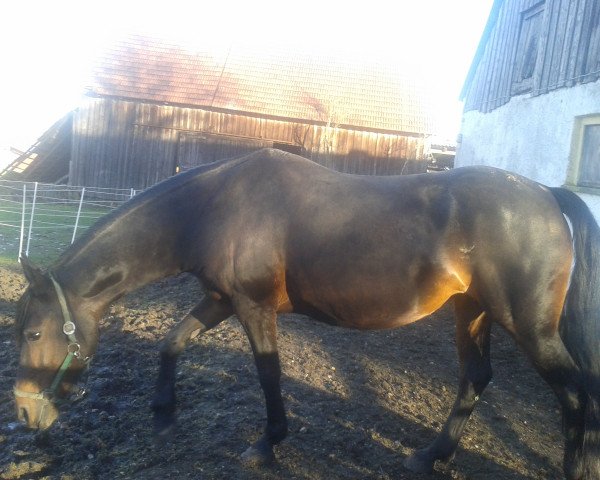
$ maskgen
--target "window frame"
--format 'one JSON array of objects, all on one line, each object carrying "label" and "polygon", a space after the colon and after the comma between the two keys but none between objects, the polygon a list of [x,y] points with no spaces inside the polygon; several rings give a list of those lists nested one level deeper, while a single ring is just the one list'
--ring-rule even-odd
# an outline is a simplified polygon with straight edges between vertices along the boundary
[{"label": "window frame", "polygon": [[[546,7],[546,2],[543,0],[530,7],[520,13],[519,34],[515,48],[514,59],[514,69],[512,74],[511,91],[511,95],[517,95],[526,93],[532,91],[540,57],[540,43],[545,23]],[[537,37],[534,58],[530,60],[532,62],[532,73],[523,79],[523,75],[526,65],[526,57],[530,56],[531,39],[535,37],[530,36],[531,25],[530,20],[539,15]]]},{"label": "window frame", "polygon": [[582,171],[581,166],[583,158],[583,151],[586,127],[591,126],[600,126],[600,113],[581,116],[575,118],[573,129],[568,171],[565,185],[571,189],[579,192],[600,195],[600,178],[595,182],[588,182],[582,185],[581,175]]}]

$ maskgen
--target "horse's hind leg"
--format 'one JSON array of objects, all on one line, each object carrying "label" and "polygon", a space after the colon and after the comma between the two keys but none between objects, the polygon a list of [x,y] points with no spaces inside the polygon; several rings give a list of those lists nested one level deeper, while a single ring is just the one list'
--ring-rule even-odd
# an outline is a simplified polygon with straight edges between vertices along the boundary
[{"label": "horse's hind leg", "polygon": [[248,336],[253,352],[260,382],[265,397],[267,414],[267,423],[265,431],[261,438],[245,451],[242,455],[242,461],[248,466],[256,466],[271,463],[274,459],[273,446],[281,442],[287,436],[287,421],[280,386],[281,369],[277,347],[277,318],[275,308],[269,305],[261,305],[245,297],[238,297],[233,300],[236,313]]},{"label": "horse's hind leg", "polygon": [[558,333],[544,333],[544,329],[540,328],[536,330],[527,328],[517,330],[516,339],[531,360],[537,371],[551,387],[557,396],[562,408],[563,420],[563,432],[565,437],[564,470],[565,475],[568,480],[579,480],[584,478],[583,467],[582,451],[584,443],[584,436],[585,396],[580,371],[571,357]]},{"label": "horse's hind leg", "polygon": [[454,453],[467,422],[480,396],[492,377],[489,349],[491,323],[477,302],[464,294],[455,298],[457,348],[460,362],[460,376],[458,394],[451,412],[441,431],[431,445],[426,448],[415,452],[404,460],[404,464],[406,468],[419,473],[431,473],[436,460],[448,460]]},{"label": "horse's hind leg", "polygon": [[175,422],[175,409],[176,405],[175,388],[175,382],[177,357],[184,349],[188,340],[193,332],[204,333],[217,325],[233,314],[232,309],[229,303],[223,300],[217,300],[207,295],[188,315],[167,334],[161,345],[160,354],[160,364],[155,396],[151,406],[154,412],[154,431],[158,438],[165,438],[171,431]]}]

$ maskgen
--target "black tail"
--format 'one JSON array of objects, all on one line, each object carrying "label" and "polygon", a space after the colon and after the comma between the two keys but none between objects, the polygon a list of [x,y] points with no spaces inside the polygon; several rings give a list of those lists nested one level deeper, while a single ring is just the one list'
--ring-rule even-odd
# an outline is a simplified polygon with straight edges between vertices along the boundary
[{"label": "black tail", "polygon": [[561,322],[561,335],[569,352],[581,370],[586,395],[585,428],[583,455],[587,478],[596,478],[600,471],[600,229],[588,207],[576,194],[561,188],[550,188],[560,207],[562,212],[566,214],[572,225],[575,262]]}]

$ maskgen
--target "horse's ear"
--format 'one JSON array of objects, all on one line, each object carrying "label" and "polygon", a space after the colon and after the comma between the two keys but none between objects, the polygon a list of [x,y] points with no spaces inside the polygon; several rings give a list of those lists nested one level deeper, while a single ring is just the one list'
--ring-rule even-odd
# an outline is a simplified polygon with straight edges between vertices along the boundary
[{"label": "horse's ear", "polygon": [[45,275],[41,269],[35,265],[29,260],[27,256],[24,255],[20,257],[20,262],[25,276],[30,285],[33,290],[40,290],[47,285],[48,281]]}]

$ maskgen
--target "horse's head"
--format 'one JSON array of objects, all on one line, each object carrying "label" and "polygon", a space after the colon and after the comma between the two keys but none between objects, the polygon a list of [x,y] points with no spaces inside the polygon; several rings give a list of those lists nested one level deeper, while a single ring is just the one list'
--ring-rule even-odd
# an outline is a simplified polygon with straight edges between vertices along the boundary
[{"label": "horse's head", "polygon": [[52,274],[43,272],[32,264],[27,258],[22,258],[21,262],[29,286],[19,301],[17,309],[17,341],[20,348],[19,366],[14,391],[18,416],[30,428],[46,429],[51,426],[58,416],[57,404],[77,391],[76,382],[87,365],[88,361],[96,347],[97,337],[92,331],[85,329],[80,318],[77,318],[77,311],[70,308],[65,292]]}]

